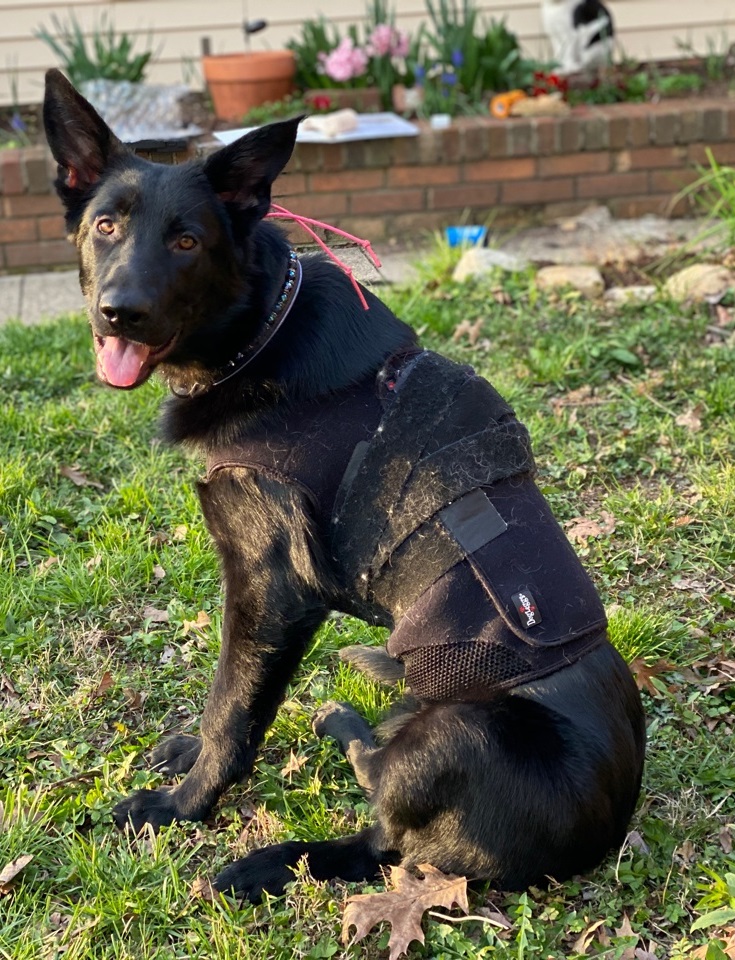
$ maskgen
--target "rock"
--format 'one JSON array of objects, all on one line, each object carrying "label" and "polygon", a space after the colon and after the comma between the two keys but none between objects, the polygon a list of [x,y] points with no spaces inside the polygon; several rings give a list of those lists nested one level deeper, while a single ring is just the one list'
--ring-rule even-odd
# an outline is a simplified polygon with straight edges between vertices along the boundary
[{"label": "rock", "polygon": [[617,304],[628,303],[638,303],[647,302],[655,298],[658,289],[652,285],[632,285],[630,286],[619,286],[613,287],[607,290],[604,295],[605,301]]},{"label": "rock", "polygon": [[453,273],[453,280],[461,282],[472,276],[485,274],[497,268],[507,271],[516,272],[521,271],[527,268],[528,262],[519,256],[495,249],[482,247],[473,247],[463,254]]},{"label": "rock", "polygon": [[714,264],[695,264],[684,269],[671,276],[666,283],[665,288],[666,293],[673,299],[679,301],[689,300],[698,302],[710,299],[716,300],[730,288],[735,287],[735,274],[723,266]]},{"label": "rock", "polygon": [[550,290],[566,287],[570,287],[578,291],[586,298],[592,299],[601,297],[604,291],[604,281],[600,272],[596,267],[584,265],[555,265],[542,268],[537,274],[536,279],[537,287],[541,290]]}]

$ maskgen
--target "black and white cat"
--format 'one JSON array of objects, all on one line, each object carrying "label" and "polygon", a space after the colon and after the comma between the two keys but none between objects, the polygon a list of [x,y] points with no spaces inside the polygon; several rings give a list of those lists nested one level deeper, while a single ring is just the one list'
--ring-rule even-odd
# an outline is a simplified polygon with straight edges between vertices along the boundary
[{"label": "black and white cat", "polygon": [[611,13],[600,0],[542,0],[541,7],[543,27],[551,42],[554,58],[558,65],[558,72],[564,74],[595,70],[610,63],[612,56],[614,40],[614,28]]}]

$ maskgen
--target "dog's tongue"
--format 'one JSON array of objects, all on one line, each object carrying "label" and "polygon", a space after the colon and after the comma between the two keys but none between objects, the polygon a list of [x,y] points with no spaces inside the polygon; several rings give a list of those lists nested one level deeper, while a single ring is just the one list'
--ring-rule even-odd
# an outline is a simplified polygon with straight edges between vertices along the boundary
[{"label": "dog's tongue", "polygon": [[120,387],[128,387],[135,384],[151,350],[149,346],[124,339],[120,337],[105,337],[98,351],[98,362],[102,373],[109,384]]}]

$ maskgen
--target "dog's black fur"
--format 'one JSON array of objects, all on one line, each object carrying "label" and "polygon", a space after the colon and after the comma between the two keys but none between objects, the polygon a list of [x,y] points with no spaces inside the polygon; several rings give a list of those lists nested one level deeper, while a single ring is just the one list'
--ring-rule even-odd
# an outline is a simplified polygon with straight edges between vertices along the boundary
[{"label": "dog's black fur", "polygon": [[[279,893],[304,854],[314,878],[371,879],[383,864],[430,862],[440,868],[519,889],[550,874],[560,880],[597,864],[609,848],[623,840],[640,785],[645,735],[640,699],[624,662],[607,642],[556,674],[478,702],[421,704],[392,727],[389,742],[378,748],[366,723],[346,704],[326,704],[315,717],[316,732],[335,736],[374,803],[376,824],[356,835],[323,842],[291,842],[259,849],[220,873],[215,884],[256,900],[264,890]],[[270,204],[271,186],[291,155],[298,121],[286,121],[250,134],[203,162],[165,168],[140,159],[120,144],[99,117],[57,70],[48,72],[44,123],[59,170],[56,186],[65,206],[68,227],[80,255],[80,271],[102,377],[126,388],[140,385],[155,368],[179,395],[196,383],[209,385],[232,356],[259,333],[281,286],[289,246],[277,228],[262,220]],[[312,635],[341,597],[326,549],[316,534],[308,503],[297,488],[240,468],[224,470],[198,489],[205,517],[220,554],[227,591],[220,659],[201,725],[201,738],[175,736],[154,751],[153,763],[172,775],[187,775],[174,789],[136,792],[114,808],[117,825],[160,825],[206,817],[226,787],[249,776],[258,749]],[[303,257],[303,285],[287,323],[249,369],[199,396],[169,399],[163,415],[166,437],[205,450],[227,442],[245,422],[373,377],[388,356],[414,344],[414,334],[368,291],[365,312],[344,273],[319,256]],[[351,659],[374,675],[394,679],[399,664],[373,652]],[[121,356],[129,340],[138,359],[131,365]]]}]

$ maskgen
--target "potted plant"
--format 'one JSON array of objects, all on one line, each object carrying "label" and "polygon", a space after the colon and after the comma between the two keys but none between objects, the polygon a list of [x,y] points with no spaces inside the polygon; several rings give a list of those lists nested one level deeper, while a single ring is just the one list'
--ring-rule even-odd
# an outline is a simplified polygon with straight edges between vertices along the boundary
[{"label": "potted plant", "polygon": [[[292,92],[296,64],[293,52],[289,50],[273,50],[255,51],[247,50],[239,53],[213,55],[208,53],[202,57],[202,65],[205,78],[213,103],[216,116],[225,121],[239,121],[254,107],[267,102],[281,100]],[[244,29],[247,42],[252,34],[266,28],[266,21],[261,20],[244,23]]]}]

